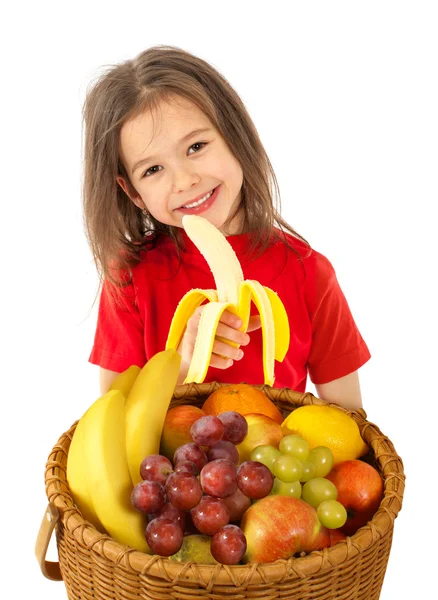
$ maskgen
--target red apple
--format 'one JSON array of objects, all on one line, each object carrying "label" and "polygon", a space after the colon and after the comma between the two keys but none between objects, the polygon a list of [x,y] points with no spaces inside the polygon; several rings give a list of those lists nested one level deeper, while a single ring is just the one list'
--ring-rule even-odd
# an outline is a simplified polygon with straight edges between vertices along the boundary
[{"label": "red apple", "polygon": [[337,543],[346,539],[346,535],[339,529],[328,529],[328,533],[330,538],[330,546],[337,544]]},{"label": "red apple", "polygon": [[310,552],[314,550],[319,550],[330,545],[330,537],[326,528],[322,526],[317,517],[316,510],[304,501],[293,497],[272,495],[264,497],[253,504],[243,515],[240,526],[247,540],[247,549],[243,559],[245,563],[261,562],[266,563],[273,562],[279,559],[287,559],[299,552]]},{"label": "red apple", "polygon": [[192,442],[190,431],[191,426],[194,422],[205,414],[200,408],[190,405],[179,405],[168,410],[163,427],[160,448],[160,453],[172,461],[176,449],[181,445]]},{"label": "red apple", "polygon": [[372,517],[379,506],[383,495],[383,482],[381,477],[377,470],[366,462],[359,460],[348,460],[341,462],[334,466],[326,478],[333,482],[338,491],[338,495],[337,500],[344,506],[347,511],[347,520],[341,531],[348,536],[353,535],[358,529],[366,524]]}]

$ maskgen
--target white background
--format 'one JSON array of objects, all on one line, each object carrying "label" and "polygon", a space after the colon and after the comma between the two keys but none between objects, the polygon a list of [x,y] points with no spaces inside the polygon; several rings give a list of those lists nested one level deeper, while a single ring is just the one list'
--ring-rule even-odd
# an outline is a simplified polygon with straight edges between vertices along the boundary
[{"label": "white background", "polygon": [[[1,228],[2,286],[1,336],[2,360],[2,525],[2,588],[9,587],[7,598],[66,598],[65,585],[44,579],[33,556],[35,539],[47,504],[44,486],[44,464],[57,440],[98,396],[98,369],[87,362],[93,339],[96,316],[97,277],[83,231],[81,208],[81,108],[87,87],[102,66],[128,59],[154,43],[177,45],[209,61],[226,76],[247,105],[279,178],[285,219],[333,263],[357,323],[373,357],[360,371],[363,400],[368,416],[392,440],[405,465],[407,484],[403,508],[395,524],[394,539],[381,599],[415,596],[419,580],[433,584],[437,480],[431,465],[436,465],[436,365],[437,361],[436,226],[438,137],[437,40],[438,21],[434,2],[240,2],[143,2],[76,2],[66,5],[56,2],[19,2],[3,14],[2,61],[2,224]],[[52,543],[48,558],[56,560],[56,548]]]}]

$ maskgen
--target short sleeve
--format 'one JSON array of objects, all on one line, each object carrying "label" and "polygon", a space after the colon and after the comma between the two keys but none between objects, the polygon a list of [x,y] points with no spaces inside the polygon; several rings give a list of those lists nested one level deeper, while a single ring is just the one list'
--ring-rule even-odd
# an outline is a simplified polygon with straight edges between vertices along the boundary
[{"label": "short sleeve", "polygon": [[346,299],[339,285],[334,269],[329,260],[319,253],[315,253],[314,271],[307,284],[307,297],[312,326],[312,342],[308,362],[309,377],[314,384],[323,384],[347,375],[355,371],[371,358],[371,354],[357,327]]},{"label": "short sleeve", "polygon": [[144,325],[137,305],[134,287],[131,283],[121,288],[117,288],[106,279],[102,285],[94,343],[89,360],[92,363],[116,372],[122,372],[134,364],[143,367],[146,362],[144,343]]}]

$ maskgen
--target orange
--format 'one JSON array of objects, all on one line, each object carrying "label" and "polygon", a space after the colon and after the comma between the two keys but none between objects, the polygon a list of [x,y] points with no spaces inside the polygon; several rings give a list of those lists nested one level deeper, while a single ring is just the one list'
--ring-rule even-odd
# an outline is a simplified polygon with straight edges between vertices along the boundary
[{"label": "orange", "polygon": [[284,421],[283,417],[281,413],[275,405],[262,390],[256,388],[248,384],[231,384],[222,387],[211,394],[203,404],[202,409],[207,415],[217,415],[223,412],[230,411],[236,411],[243,415],[247,414],[256,413],[262,414],[269,417],[280,424]]}]

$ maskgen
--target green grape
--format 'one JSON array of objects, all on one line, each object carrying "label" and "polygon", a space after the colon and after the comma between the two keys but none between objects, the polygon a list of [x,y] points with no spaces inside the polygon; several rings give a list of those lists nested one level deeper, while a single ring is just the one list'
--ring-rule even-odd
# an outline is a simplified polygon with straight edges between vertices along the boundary
[{"label": "green grape", "polygon": [[302,493],[302,487],[301,483],[297,480],[289,483],[283,482],[279,479],[275,477],[273,487],[271,491],[271,495],[289,496],[296,498],[300,498]]},{"label": "green grape", "polygon": [[327,447],[323,446],[319,446],[314,448],[309,452],[308,459],[311,462],[315,465],[315,477],[325,477],[329,473],[332,468],[334,459],[332,451]]},{"label": "green grape", "polygon": [[317,508],[322,501],[329,500],[336,500],[338,495],[337,489],[333,483],[327,479],[320,477],[316,477],[304,483],[302,491],[302,499],[315,508]]},{"label": "green grape", "polygon": [[250,460],[259,462],[263,464],[269,468],[272,473],[273,471],[273,466],[276,459],[282,455],[279,450],[273,446],[269,445],[261,445],[254,448],[251,452],[250,456]]},{"label": "green grape", "polygon": [[302,464],[300,460],[290,455],[284,454],[286,455],[282,455],[275,460],[273,467],[273,475],[285,483],[289,483],[295,481],[299,481],[303,473],[303,469]]},{"label": "green grape", "polygon": [[336,500],[324,500],[317,508],[317,516],[322,525],[330,529],[336,529],[342,527],[345,523],[347,519],[347,512],[343,505]]},{"label": "green grape", "polygon": [[305,439],[298,435],[290,434],[282,438],[279,444],[279,451],[283,454],[291,455],[301,460],[307,460],[309,452],[309,444]]},{"label": "green grape", "polygon": [[302,461],[303,470],[303,474],[301,478],[300,479],[301,482],[306,482],[315,477],[316,475],[316,469],[315,465],[311,462],[307,460],[306,461]]}]

